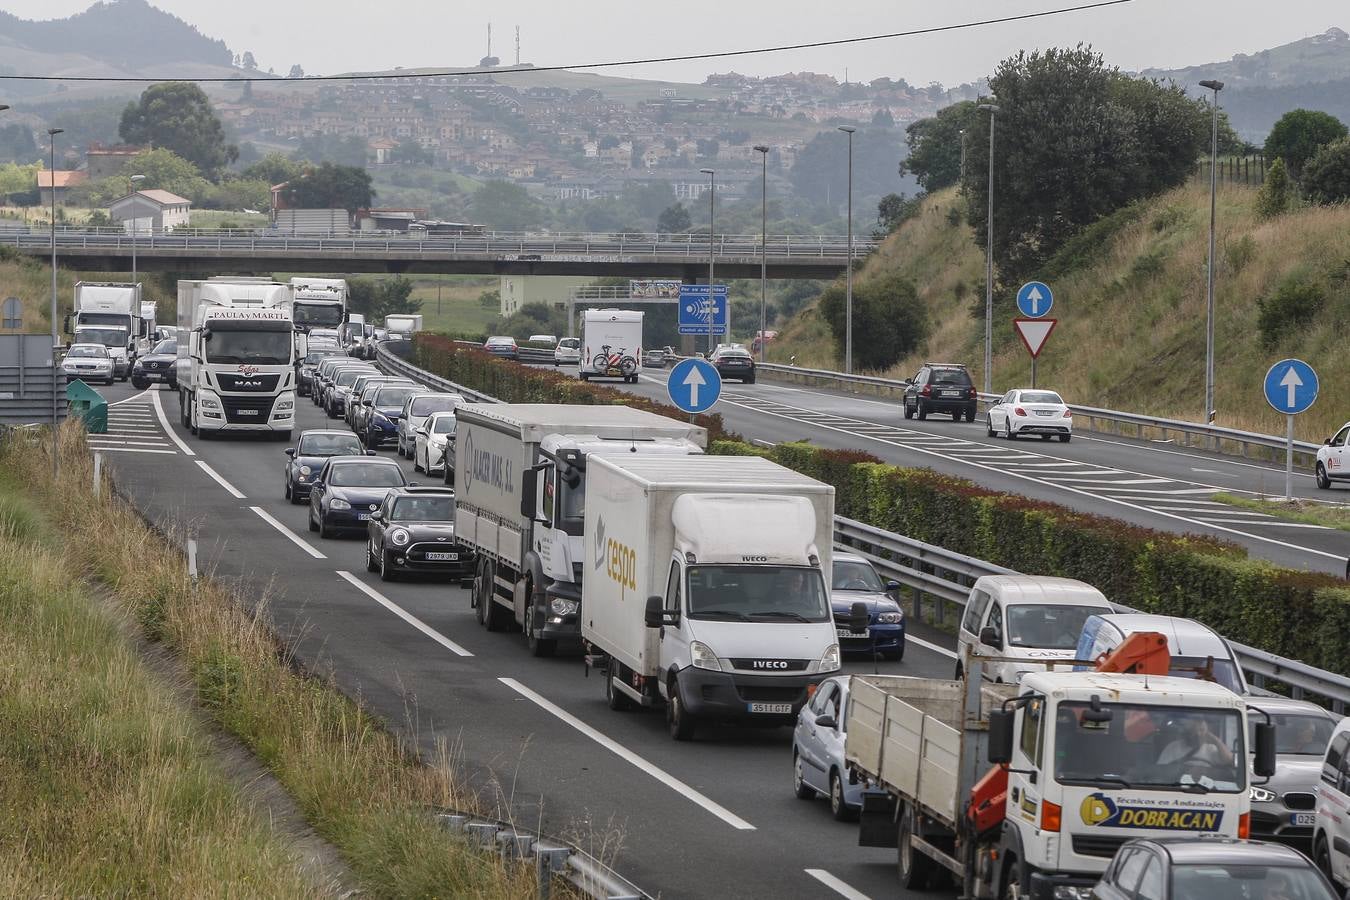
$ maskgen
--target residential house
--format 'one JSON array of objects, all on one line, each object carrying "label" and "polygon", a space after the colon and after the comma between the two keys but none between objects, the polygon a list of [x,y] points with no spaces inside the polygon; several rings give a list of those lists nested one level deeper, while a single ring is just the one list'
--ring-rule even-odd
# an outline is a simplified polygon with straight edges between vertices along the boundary
[{"label": "residential house", "polygon": [[86,171],[90,180],[98,180],[121,173],[124,166],[141,152],[142,148],[128,145],[104,146],[98,143],[90,144],[86,154]]},{"label": "residential house", "polygon": [[186,227],[190,220],[190,201],[165,190],[150,189],[130,193],[112,202],[108,208],[109,216],[114,223],[122,225],[126,230],[141,233],[155,233],[169,231],[179,227]]},{"label": "residential house", "polygon": [[44,169],[37,172],[37,185],[39,190],[40,204],[48,207],[55,203],[60,204],[65,202],[70,189],[88,181],[88,173],[81,170],[48,170]]}]

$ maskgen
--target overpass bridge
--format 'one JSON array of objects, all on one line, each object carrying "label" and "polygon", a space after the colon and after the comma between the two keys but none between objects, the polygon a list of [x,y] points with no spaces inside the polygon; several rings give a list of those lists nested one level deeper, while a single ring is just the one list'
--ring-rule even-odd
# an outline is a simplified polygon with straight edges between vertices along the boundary
[{"label": "overpass bridge", "polygon": [[[138,270],[212,274],[308,272],[419,274],[556,275],[676,278],[692,282],[707,278],[710,249],[718,279],[758,277],[762,268],[760,235],[714,235],[711,248],[707,236],[683,234],[616,234],[484,233],[420,238],[388,233],[284,234],[273,231],[180,230],[136,236],[135,245]],[[770,235],[762,247],[770,279],[830,279],[844,272],[848,251],[845,236]],[[54,235],[59,265],[67,269],[106,272],[131,270],[133,238],[120,228],[59,228]],[[26,255],[45,258],[51,254],[51,229],[0,229],[0,246],[13,246]],[[854,238],[853,257],[859,260],[875,247],[874,240]]]}]

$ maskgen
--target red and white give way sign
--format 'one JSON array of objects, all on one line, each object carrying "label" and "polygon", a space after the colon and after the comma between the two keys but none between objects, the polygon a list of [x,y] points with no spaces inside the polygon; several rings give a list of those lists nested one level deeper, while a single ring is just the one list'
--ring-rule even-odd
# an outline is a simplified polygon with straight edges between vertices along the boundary
[{"label": "red and white give way sign", "polygon": [[1040,318],[1016,318],[1012,321],[1019,336],[1033,358],[1037,358],[1057,323],[1058,319]]}]

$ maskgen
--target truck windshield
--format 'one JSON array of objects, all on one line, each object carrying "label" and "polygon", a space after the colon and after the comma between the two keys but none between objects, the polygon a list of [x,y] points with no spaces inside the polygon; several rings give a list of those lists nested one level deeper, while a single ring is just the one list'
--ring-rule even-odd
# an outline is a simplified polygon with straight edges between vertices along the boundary
[{"label": "truck windshield", "polygon": [[250,329],[233,330],[227,327],[213,326],[205,345],[206,363],[225,364],[283,365],[291,361],[293,334],[289,329],[285,331]]},{"label": "truck windshield", "polygon": [[129,314],[84,312],[78,315],[78,325],[83,326],[96,326],[101,325],[118,326],[129,329],[130,318]]},{"label": "truck windshield", "polygon": [[1085,702],[1062,702],[1057,709],[1054,741],[1056,778],[1060,783],[1115,788],[1234,793],[1246,790],[1247,763],[1242,718],[1236,710],[1227,710],[1120,703],[1102,703],[1096,712]]},{"label": "truck windshield", "polygon": [[1008,641],[1011,646],[1040,649],[1075,650],[1084,623],[1088,617],[1103,612],[1100,606],[1086,606],[1046,604],[1014,604],[1007,608],[1007,625]]},{"label": "truck windshield", "polygon": [[125,347],[127,342],[127,330],[118,328],[91,328],[81,327],[76,330],[76,340],[81,342],[98,343],[108,347]]},{"label": "truck windshield", "polygon": [[796,621],[823,622],[829,620],[829,607],[822,577],[817,569],[807,567],[760,565],[695,565],[688,569],[687,609],[690,618],[747,621]]},{"label": "truck windshield", "polygon": [[307,302],[296,299],[293,306],[293,319],[295,324],[299,326],[307,326],[311,328],[332,328],[342,323],[342,308],[340,304],[329,302]]}]

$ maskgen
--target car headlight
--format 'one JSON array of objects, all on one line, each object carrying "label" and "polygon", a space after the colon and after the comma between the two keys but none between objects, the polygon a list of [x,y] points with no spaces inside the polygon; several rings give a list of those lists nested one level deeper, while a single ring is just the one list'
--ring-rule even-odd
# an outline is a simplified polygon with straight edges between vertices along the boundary
[{"label": "car headlight", "polygon": [[550,604],[550,609],[554,615],[561,616],[566,616],[574,614],[578,611],[579,605],[577,601],[561,597],[554,597]]},{"label": "car headlight", "polygon": [[391,420],[384,414],[377,410],[372,412],[372,422],[375,424],[383,427],[392,425]]},{"label": "car headlight", "polygon": [[836,671],[841,668],[841,663],[839,645],[836,643],[830,645],[826,650],[822,656],[819,663],[818,671],[824,673]]},{"label": "car headlight", "polygon": [[396,545],[401,547],[407,545],[410,539],[410,533],[404,529],[397,529],[391,532],[390,539]]},{"label": "car headlight", "polygon": [[1249,799],[1253,802],[1272,802],[1276,800],[1277,794],[1270,790],[1261,787],[1251,786],[1249,793]]},{"label": "car headlight", "polygon": [[904,620],[904,614],[897,611],[895,612],[886,612],[880,613],[877,617],[877,622],[881,624],[901,624]]},{"label": "car headlight", "polygon": [[719,660],[713,650],[705,644],[697,640],[690,642],[690,654],[693,667],[716,671],[721,671],[722,667]]},{"label": "car headlight", "polygon": [[337,510],[347,510],[351,509],[351,504],[343,499],[337,498],[332,498],[329,502],[330,509]]},{"label": "car headlight", "polygon": [[210,409],[219,409],[220,407],[218,401],[210,397],[204,397],[199,401],[202,407]]},{"label": "car headlight", "polygon": [[312,473],[312,468],[308,465],[302,465],[299,470],[303,475],[308,475]]},{"label": "car headlight", "polygon": [[1053,894],[1053,900],[1091,900],[1093,888],[1089,886],[1059,885],[1054,887]]}]

